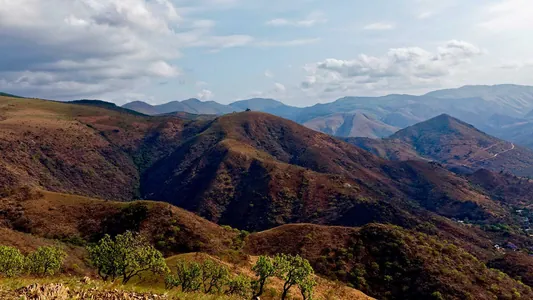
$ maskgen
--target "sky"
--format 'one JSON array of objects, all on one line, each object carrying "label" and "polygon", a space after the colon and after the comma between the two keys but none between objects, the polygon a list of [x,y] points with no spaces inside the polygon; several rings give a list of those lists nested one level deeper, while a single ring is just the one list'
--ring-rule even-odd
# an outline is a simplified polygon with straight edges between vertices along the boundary
[{"label": "sky", "polygon": [[433,90],[475,84],[495,84],[508,83],[533,85],[533,0],[281,0],[0,0],[0,91],[31,97],[59,100],[100,99],[121,104],[137,100],[158,104],[191,98],[228,103],[238,100],[257,97],[277,99],[289,105],[304,106],[333,101],[344,96],[377,96],[395,93],[420,94]]}]

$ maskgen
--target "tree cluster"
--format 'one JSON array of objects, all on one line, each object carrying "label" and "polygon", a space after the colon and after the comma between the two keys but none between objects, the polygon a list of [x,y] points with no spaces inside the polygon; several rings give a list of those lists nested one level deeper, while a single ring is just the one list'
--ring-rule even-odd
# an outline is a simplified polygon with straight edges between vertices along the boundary
[{"label": "tree cluster", "polygon": [[61,270],[66,254],[62,249],[56,246],[52,246],[40,247],[35,251],[25,256],[17,248],[6,246],[0,246],[0,276],[11,277],[27,274],[38,276],[54,275]]},{"label": "tree cluster", "polygon": [[263,295],[263,294],[270,278],[276,277],[282,280],[284,284],[281,293],[281,300],[288,299],[289,292],[294,286],[298,288],[304,300],[311,300],[313,295],[314,289],[317,283],[314,279],[314,272],[308,261],[298,255],[294,256],[281,254],[274,257],[260,256],[252,269],[257,277],[254,281],[247,276],[241,275],[231,277],[227,267],[208,259],[202,263],[179,261],[176,266],[176,272],[167,276],[165,282],[168,289],[179,287],[184,292],[194,292],[201,291],[205,293],[216,294],[224,294],[240,296],[244,298],[250,298],[251,294],[254,299]]},{"label": "tree cluster", "polygon": [[150,272],[160,274],[165,274],[169,272],[168,268],[162,254],[149,243],[145,238],[138,234],[128,231],[122,235],[118,235],[113,239],[110,235],[106,235],[95,245],[88,246],[87,248],[91,262],[96,269],[100,277],[105,281],[109,280],[114,281],[121,277],[123,285],[127,283],[135,276],[139,276],[144,272]]},{"label": "tree cluster", "polygon": [[251,281],[248,277],[241,275],[231,276],[227,267],[210,259],[200,263],[179,261],[176,265],[176,272],[167,276],[165,280],[166,286],[169,289],[180,287],[183,292],[195,292],[200,291],[209,294],[221,294],[236,295],[248,298],[251,293]]}]

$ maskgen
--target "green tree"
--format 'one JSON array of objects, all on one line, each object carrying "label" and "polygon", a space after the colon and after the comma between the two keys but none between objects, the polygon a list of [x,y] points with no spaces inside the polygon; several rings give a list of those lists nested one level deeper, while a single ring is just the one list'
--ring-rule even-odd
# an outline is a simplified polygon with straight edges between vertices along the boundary
[{"label": "green tree", "polygon": [[313,276],[309,276],[305,279],[300,281],[298,284],[303,300],[312,300],[313,298],[314,288],[316,287],[317,283]]},{"label": "green tree", "polygon": [[143,272],[151,272],[159,274],[163,274],[169,271],[162,254],[150,244],[145,238],[138,234],[128,231],[121,235],[117,235],[114,240],[108,235],[101,239],[98,244],[87,247],[91,261],[97,269],[99,275],[105,280],[111,279],[113,282],[117,277],[122,277],[122,283],[125,284],[130,281],[133,277],[138,276]]},{"label": "green tree", "polygon": [[251,287],[252,283],[250,278],[244,275],[239,275],[232,278],[228,281],[228,289],[226,293],[229,295],[235,295],[240,296],[246,299],[250,298],[251,291]]},{"label": "green tree", "polygon": [[46,246],[44,247],[39,247],[36,251],[31,253],[28,255],[26,264],[28,269],[31,274],[41,276],[49,275],[53,275],[60,270],[67,255],[60,247],[56,246]]},{"label": "green tree", "polygon": [[256,273],[254,274],[259,278],[253,282],[255,292],[254,297],[258,297],[262,295],[264,291],[264,288],[269,278],[275,275],[276,271],[272,258],[265,256],[260,256],[255,264],[252,269]]},{"label": "green tree", "polygon": [[203,287],[205,293],[211,293],[216,292],[220,293],[223,287],[228,280],[229,276],[229,272],[227,268],[217,263],[210,259],[207,259],[201,266],[202,270],[201,274]]},{"label": "green tree", "polygon": [[171,289],[180,286],[183,292],[194,292],[200,290],[202,283],[202,268],[199,264],[195,262],[189,263],[181,261],[178,261],[176,265],[176,272],[174,275],[170,274],[165,280],[167,289]]},{"label": "green tree", "polygon": [[295,256],[282,254],[274,257],[274,267],[276,271],[276,276],[284,281],[283,290],[281,299],[284,300],[286,299],[289,291],[294,285],[297,285],[309,279],[314,273],[313,269],[307,260],[297,255]]},{"label": "green tree", "polygon": [[7,277],[11,277],[16,276],[24,272],[25,264],[25,258],[23,254],[16,248],[7,246],[0,246],[0,274]]}]

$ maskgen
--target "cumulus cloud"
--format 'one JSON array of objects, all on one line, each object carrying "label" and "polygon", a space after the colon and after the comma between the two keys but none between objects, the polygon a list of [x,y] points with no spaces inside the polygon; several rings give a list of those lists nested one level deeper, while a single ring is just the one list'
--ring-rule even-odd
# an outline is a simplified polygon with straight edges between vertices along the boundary
[{"label": "cumulus cloud", "polygon": [[284,26],[305,27],[311,27],[320,24],[326,23],[327,19],[322,12],[314,12],[310,14],[305,18],[299,20],[293,19],[289,19],[279,18],[267,21],[265,25],[280,27]]},{"label": "cumulus cloud", "polygon": [[206,101],[207,100],[212,100],[214,97],[214,93],[212,91],[205,89],[204,89],[198,93],[197,96],[198,99]]},{"label": "cumulus cloud", "polygon": [[[281,47],[302,45],[312,42],[308,40],[295,40],[281,41],[257,40],[247,35],[214,35],[215,21],[204,19],[193,19],[178,13],[185,11],[174,5],[175,1],[167,0],[22,0],[13,1],[0,0],[0,90],[30,96],[63,99],[98,97],[110,99],[122,93],[135,91],[160,80],[180,76],[180,68],[175,64],[183,48],[198,47],[216,50],[245,46],[266,47]],[[200,0],[202,4],[219,5],[221,0]],[[222,0],[226,5],[233,1]]]},{"label": "cumulus cloud", "polygon": [[391,90],[395,89],[432,86],[469,63],[472,58],[484,54],[483,50],[467,42],[452,40],[439,47],[433,52],[417,47],[391,49],[383,56],[371,56],[363,54],[352,60],[329,59],[308,65],[304,68],[307,73],[306,79],[301,83],[301,87],[306,90],[312,90],[320,93],[339,92],[345,92],[364,89],[370,90],[377,89]]}]

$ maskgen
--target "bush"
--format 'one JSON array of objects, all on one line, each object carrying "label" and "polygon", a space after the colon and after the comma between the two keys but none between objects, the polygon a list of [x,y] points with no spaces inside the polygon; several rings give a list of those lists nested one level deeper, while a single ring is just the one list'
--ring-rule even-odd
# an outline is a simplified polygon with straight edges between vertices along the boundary
[{"label": "bush", "polygon": [[177,263],[176,268],[177,270],[175,275],[170,275],[166,277],[165,281],[167,289],[171,289],[175,287],[181,287],[183,292],[194,292],[199,291],[202,285],[202,267],[197,263],[188,263],[181,261]]},{"label": "bush", "polygon": [[250,298],[251,294],[251,291],[252,283],[249,277],[243,275],[239,275],[230,279],[228,283],[228,289],[226,293],[229,295],[235,295],[240,296],[246,299]]},{"label": "bush", "polygon": [[229,272],[227,268],[217,263],[210,259],[207,259],[201,266],[202,273],[201,271],[202,282],[204,289],[205,293],[221,292],[223,287],[227,283],[229,276]]},{"label": "bush", "polygon": [[113,281],[118,277],[122,277],[122,283],[125,284],[134,277],[143,272],[149,271],[154,273],[163,274],[169,272],[168,268],[162,254],[151,245],[141,236],[128,231],[122,235],[117,235],[114,240],[109,235],[105,235],[103,239],[100,240],[98,244],[87,248],[92,263],[97,269],[99,276],[106,282],[109,278]]},{"label": "bush", "polygon": [[13,247],[5,246],[0,246],[0,274],[7,277],[11,277],[16,276],[24,272],[25,265],[25,258],[23,254],[17,249]]},{"label": "bush", "polygon": [[26,262],[27,267],[30,274],[39,276],[52,275],[56,274],[62,267],[64,259],[66,258],[66,254],[60,247],[54,246],[47,246],[45,247],[39,247],[36,251],[32,253],[27,257]]}]

